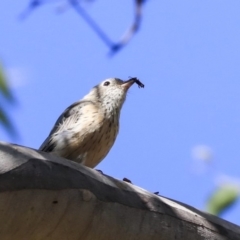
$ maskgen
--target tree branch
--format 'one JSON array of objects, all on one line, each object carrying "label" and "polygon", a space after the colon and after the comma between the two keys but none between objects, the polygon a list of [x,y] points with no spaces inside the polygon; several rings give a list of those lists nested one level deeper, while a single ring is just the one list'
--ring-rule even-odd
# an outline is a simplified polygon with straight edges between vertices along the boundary
[{"label": "tree branch", "polygon": [[[111,40],[109,36],[105,33],[99,25],[84,9],[81,5],[81,0],[66,0],[67,3],[75,10],[77,14],[81,16],[93,30],[98,36],[107,46],[110,50],[109,56],[112,56],[126,45],[133,37],[139,29],[141,25],[142,16],[142,12],[143,4],[147,1],[145,0],[134,0],[135,9],[134,18],[133,22],[127,30],[122,36],[119,41],[115,42]],[[30,0],[30,2],[27,8],[20,14],[19,18],[23,20],[24,19],[34,10],[38,7],[46,3],[50,3],[52,1],[48,0]]]}]

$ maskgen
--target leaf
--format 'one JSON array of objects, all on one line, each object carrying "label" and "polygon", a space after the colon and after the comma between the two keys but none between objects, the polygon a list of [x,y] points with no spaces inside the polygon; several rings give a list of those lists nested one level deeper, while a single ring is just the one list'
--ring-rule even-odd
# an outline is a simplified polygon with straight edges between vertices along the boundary
[{"label": "leaf", "polygon": [[4,95],[6,99],[10,101],[14,101],[14,99],[8,86],[5,75],[3,69],[2,65],[0,63],[0,90],[3,95]]},{"label": "leaf", "polygon": [[4,110],[0,107],[0,122],[5,128],[12,136],[17,136],[17,133],[11,121]]},{"label": "leaf", "polygon": [[225,210],[233,204],[235,203],[239,196],[239,187],[235,185],[231,184],[224,184],[216,189],[210,197],[208,202],[207,203],[207,211],[215,215],[219,215]]},{"label": "leaf", "polygon": [[[0,124],[4,126],[4,127],[12,137],[16,137],[18,136],[17,132],[12,123],[5,110],[3,108],[1,103],[0,105]],[[2,65],[0,63],[0,92],[8,101],[12,103],[15,101],[9,87],[8,86],[5,75],[3,69]]]}]

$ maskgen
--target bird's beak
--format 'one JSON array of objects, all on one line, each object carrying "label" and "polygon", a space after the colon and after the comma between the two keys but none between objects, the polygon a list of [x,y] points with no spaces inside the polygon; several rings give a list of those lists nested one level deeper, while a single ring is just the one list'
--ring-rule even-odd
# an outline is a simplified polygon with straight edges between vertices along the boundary
[{"label": "bird's beak", "polygon": [[135,79],[132,79],[132,78],[128,80],[123,82],[121,86],[125,89],[123,90],[127,90],[126,91],[135,83]]}]

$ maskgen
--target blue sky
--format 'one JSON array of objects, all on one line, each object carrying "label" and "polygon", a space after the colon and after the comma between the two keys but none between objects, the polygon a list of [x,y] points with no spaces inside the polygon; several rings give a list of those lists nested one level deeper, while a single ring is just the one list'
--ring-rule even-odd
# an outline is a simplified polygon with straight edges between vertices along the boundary
[{"label": "blue sky", "polygon": [[[145,84],[145,89],[139,89],[136,85],[131,88],[121,114],[120,135],[108,156],[97,168],[107,174],[119,179],[127,177],[135,184],[152,192],[159,191],[161,195],[184,202],[200,209],[204,209],[207,198],[221,181],[232,181],[239,185],[240,159],[240,30],[240,1],[207,0],[197,1],[177,0],[147,1],[144,8],[144,14],[141,29],[128,45],[113,57],[109,58],[107,54],[109,50],[83,20],[69,7],[63,14],[56,13],[60,3],[47,4],[39,8],[23,21],[19,21],[18,17],[28,4],[27,0],[15,1],[0,1],[0,55],[17,101],[17,105],[9,107],[10,114],[20,134],[20,139],[11,139],[1,127],[0,130],[1,140],[13,142],[34,148],[38,148],[47,136],[55,121],[65,108],[75,101],[81,98],[94,86],[106,78],[115,77],[126,79],[130,76],[137,77]],[[118,40],[132,21],[134,8],[132,1],[124,0],[119,1],[105,0],[86,5],[87,12],[97,21],[113,40]],[[195,160],[192,153],[200,145],[204,145],[211,149],[213,156],[209,161]],[[238,201],[233,207],[224,213],[222,217],[239,225],[240,205]]]}]

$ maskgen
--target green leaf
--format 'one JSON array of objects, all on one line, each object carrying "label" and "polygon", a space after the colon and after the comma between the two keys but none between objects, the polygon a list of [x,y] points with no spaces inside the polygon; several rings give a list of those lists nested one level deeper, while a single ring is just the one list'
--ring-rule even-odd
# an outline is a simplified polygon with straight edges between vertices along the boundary
[{"label": "green leaf", "polygon": [[5,128],[12,136],[17,136],[17,133],[11,121],[4,110],[0,107],[0,122]]},{"label": "green leaf", "polygon": [[[6,112],[3,107],[3,105],[4,104],[0,103],[0,125],[4,125],[3,126],[13,138],[18,136],[17,132],[12,123]],[[6,99],[10,102],[12,103],[15,102],[15,101],[8,85],[7,82],[2,65],[0,63],[0,92],[3,96]]]},{"label": "green leaf", "polygon": [[238,199],[239,195],[239,186],[237,186],[233,184],[224,184],[217,188],[210,197],[207,203],[207,211],[215,215],[219,215],[225,210],[229,207]]},{"label": "green leaf", "polygon": [[2,65],[0,63],[0,90],[3,95],[4,95],[7,100],[11,101],[15,100],[14,99],[8,86],[5,75],[3,69]]}]

